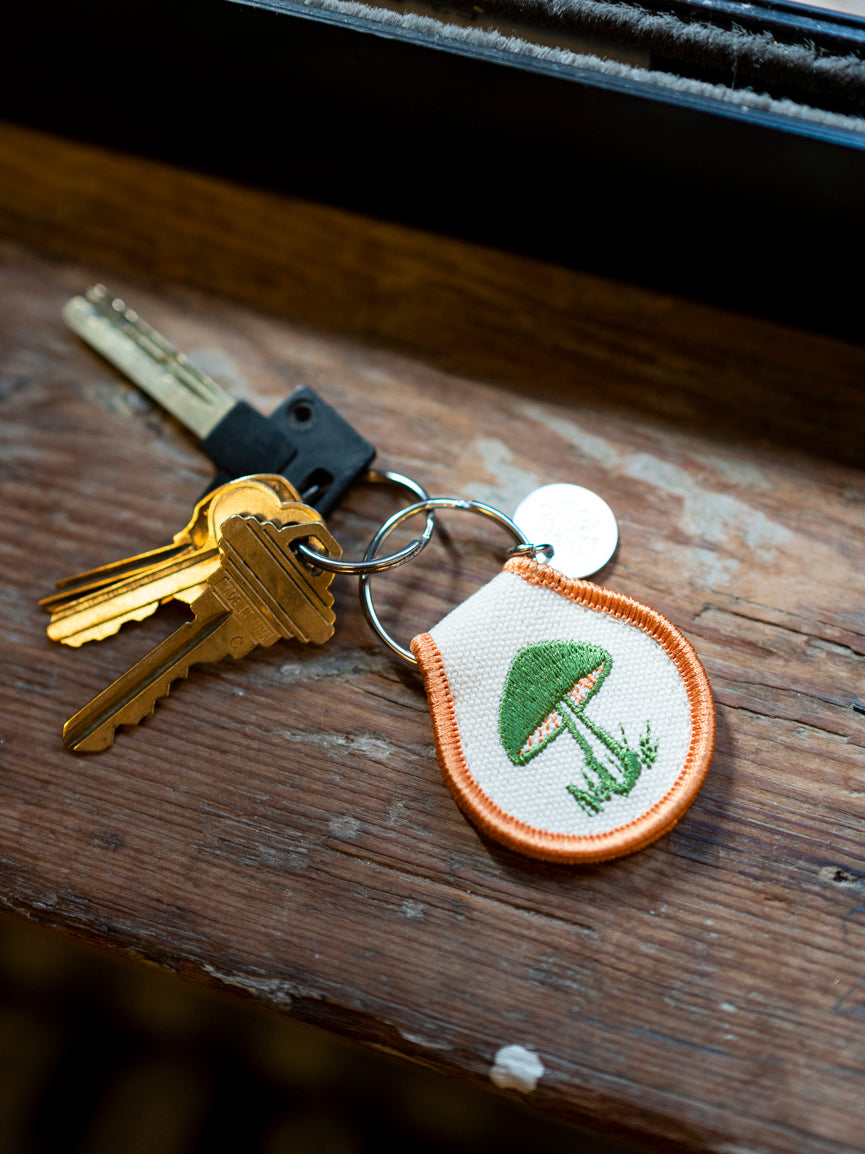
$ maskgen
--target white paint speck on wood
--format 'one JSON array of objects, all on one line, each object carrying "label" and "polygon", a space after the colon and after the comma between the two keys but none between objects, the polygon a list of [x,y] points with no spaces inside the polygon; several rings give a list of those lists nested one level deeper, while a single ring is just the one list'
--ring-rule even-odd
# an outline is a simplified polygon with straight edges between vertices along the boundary
[{"label": "white paint speck on wood", "polygon": [[544,1073],[544,1067],[539,1057],[534,1052],[516,1044],[512,1044],[499,1048],[490,1072],[490,1078],[497,1087],[504,1089],[515,1089],[524,1093],[531,1093]]}]

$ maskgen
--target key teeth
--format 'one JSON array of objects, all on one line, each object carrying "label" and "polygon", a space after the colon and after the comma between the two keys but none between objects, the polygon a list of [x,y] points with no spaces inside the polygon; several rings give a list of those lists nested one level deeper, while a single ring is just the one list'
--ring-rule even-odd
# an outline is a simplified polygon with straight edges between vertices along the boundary
[{"label": "key teeth", "polygon": [[65,619],[58,616],[52,619],[47,629],[48,637],[52,640],[73,648],[80,648],[83,644],[96,640],[103,640],[118,633],[123,626],[131,622],[142,622],[157,611],[160,601],[156,601],[105,622],[90,626],[71,633],[66,633],[67,623]]},{"label": "key teeth", "polygon": [[134,726],[153,713],[157,702],[169,694],[175,681],[186,679],[192,666],[222,659],[229,653],[234,657],[245,655],[254,644],[235,646],[230,645],[233,629],[226,640],[224,633],[226,624],[232,623],[232,615],[218,602],[207,601],[207,609],[223,610],[202,620],[196,618],[182,626],[69,720],[64,727],[64,743],[68,749],[83,752],[97,752],[107,749],[113,744],[115,731],[120,725]]},{"label": "key teeth", "polygon": [[[154,715],[158,702],[169,695],[175,683],[188,678],[191,666],[185,670],[179,670],[169,676],[164,688],[160,686],[155,692],[151,686],[146,699],[138,698],[129,703],[112,716],[110,720],[94,726],[76,741],[75,736],[75,723],[80,713],[65,723],[63,731],[64,744],[68,750],[80,753],[96,753],[105,751],[113,745],[115,739],[116,731],[122,727],[133,728],[149,717]],[[86,706],[82,713],[90,708]]]},{"label": "key teeth", "polygon": [[73,718],[64,725],[63,734],[64,745],[68,750],[80,753],[95,753],[104,751],[113,745],[115,733],[114,726],[107,730],[98,730],[77,742],[69,731]]}]

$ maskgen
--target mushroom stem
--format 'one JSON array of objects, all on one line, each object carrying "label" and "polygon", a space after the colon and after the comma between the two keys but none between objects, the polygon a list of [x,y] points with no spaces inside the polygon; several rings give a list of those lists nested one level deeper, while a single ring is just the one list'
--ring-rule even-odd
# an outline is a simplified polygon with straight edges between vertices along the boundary
[{"label": "mushroom stem", "polygon": [[[587,788],[582,789],[572,784],[568,786],[568,791],[587,812],[594,814],[600,811],[602,802],[608,801],[615,794],[627,795],[640,775],[642,768],[639,758],[633,751],[622,745],[581,711],[574,710],[569,703],[561,702],[567,708],[562,709],[564,723],[582,751],[587,767],[597,778],[596,783],[590,780],[584,768],[583,773]],[[596,756],[584,734],[579,731],[578,724],[582,724],[612,755],[621,771],[621,779],[613,774]]]}]

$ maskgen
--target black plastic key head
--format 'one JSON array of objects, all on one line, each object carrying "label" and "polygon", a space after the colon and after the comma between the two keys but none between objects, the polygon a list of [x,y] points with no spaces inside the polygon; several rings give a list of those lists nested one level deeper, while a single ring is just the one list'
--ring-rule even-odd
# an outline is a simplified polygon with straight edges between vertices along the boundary
[{"label": "black plastic key head", "polygon": [[220,470],[208,490],[241,476],[259,473],[280,473],[299,491],[303,501],[325,516],[339,503],[348,488],[368,471],[375,456],[375,448],[314,391],[306,386],[298,386],[269,417],[265,417],[245,402],[239,402],[201,443],[201,447]]}]

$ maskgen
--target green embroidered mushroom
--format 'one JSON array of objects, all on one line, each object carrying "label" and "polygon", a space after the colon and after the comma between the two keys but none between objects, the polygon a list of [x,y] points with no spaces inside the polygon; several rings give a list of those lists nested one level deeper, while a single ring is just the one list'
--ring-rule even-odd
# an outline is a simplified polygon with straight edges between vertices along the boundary
[{"label": "green embroidered mushroom", "polygon": [[[585,765],[581,767],[585,788],[570,784],[567,790],[588,814],[601,813],[603,803],[615,794],[628,795],[644,767],[648,768],[657,758],[657,742],[652,737],[649,723],[639,743],[641,758],[629,745],[622,728],[622,741],[616,740],[586,714],[586,706],[600,691],[612,668],[612,656],[600,646],[576,641],[555,641],[528,646],[517,653],[508,672],[499,712],[499,733],[505,750],[514,765],[525,766],[562,733],[569,732],[581,750]],[[585,732],[594,737],[612,756],[612,765],[606,765],[596,756]]]}]

